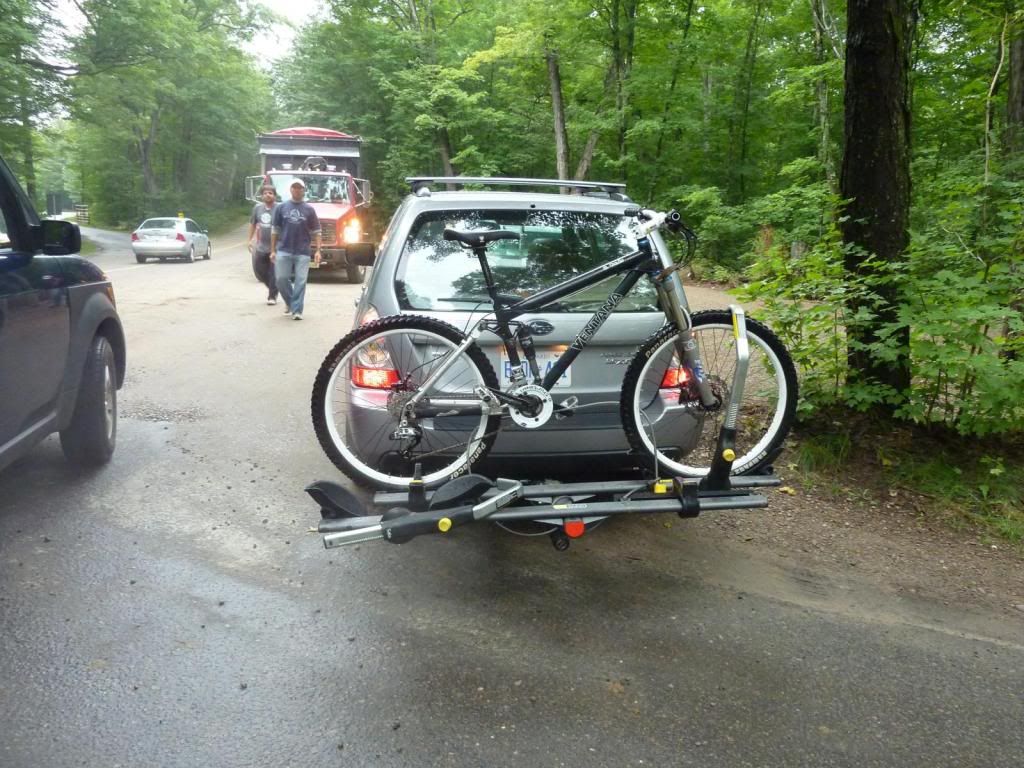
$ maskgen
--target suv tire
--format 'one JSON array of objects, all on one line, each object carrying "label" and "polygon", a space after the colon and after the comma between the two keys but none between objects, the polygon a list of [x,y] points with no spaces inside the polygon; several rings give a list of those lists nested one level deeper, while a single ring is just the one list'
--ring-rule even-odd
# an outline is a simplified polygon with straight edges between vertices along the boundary
[{"label": "suv tire", "polygon": [[74,412],[68,427],[60,432],[61,446],[66,457],[74,463],[85,466],[97,466],[108,462],[114,451],[116,440],[117,412],[116,397],[116,367],[113,349],[105,336],[96,336],[92,341],[86,360],[76,399]]}]

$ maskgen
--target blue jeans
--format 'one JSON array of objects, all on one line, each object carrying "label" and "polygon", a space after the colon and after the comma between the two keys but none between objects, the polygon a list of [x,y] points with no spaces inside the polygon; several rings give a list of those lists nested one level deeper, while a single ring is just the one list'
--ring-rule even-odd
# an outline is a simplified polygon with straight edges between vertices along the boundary
[{"label": "blue jeans", "polygon": [[311,258],[310,254],[296,254],[278,250],[276,255],[275,268],[275,276],[278,290],[286,305],[293,314],[302,314],[304,306],[304,298]]}]

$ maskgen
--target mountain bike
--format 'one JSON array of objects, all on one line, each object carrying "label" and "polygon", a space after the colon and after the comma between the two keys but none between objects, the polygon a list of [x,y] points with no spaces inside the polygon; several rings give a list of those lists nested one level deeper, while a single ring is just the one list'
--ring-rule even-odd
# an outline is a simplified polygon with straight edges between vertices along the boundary
[{"label": "mountain bike", "polygon": [[[471,232],[444,229],[444,240],[456,242],[478,259],[492,310],[466,332],[437,319],[409,314],[384,317],[361,326],[340,340],[323,361],[315,381],[311,407],[317,439],[334,464],[359,485],[386,490],[406,490],[412,481],[432,489],[467,473],[487,455],[502,427],[510,421],[527,430],[574,415],[574,402],[554,403],[551,390],[626,295],[643,279],[652,281],[667,322],[637,349],[623,376],[620,403],[621,423],[633,451],[656,472],[683,477],[706,477],[718,452],[728,456],[727,471],[734,475],[758,472],[775,458],[794,418],[798,393],[795,366],[781,341],[764,324],[746,319],[744,338],[749,342],[749,361],[743,375],[736,378],[739,313],[724,309],[691,313],[679,270],[693,253],[697,238],[676,211],[660,212],[630,208],[623,215],[634,219],[638,232],[637,249],[524,298],[499,292],[486,254],[490,243],[521,237],[517,232],[501,229]],[[623,277],[554,364],[542,376],[530,327],[515,320],[615,275]],[[496,334],[510,362],[511,383],[502,390],[490,361],[477,342],[483,334]],[[660,234],[661,229],[686,238],[687,258],[676,264]]]}]

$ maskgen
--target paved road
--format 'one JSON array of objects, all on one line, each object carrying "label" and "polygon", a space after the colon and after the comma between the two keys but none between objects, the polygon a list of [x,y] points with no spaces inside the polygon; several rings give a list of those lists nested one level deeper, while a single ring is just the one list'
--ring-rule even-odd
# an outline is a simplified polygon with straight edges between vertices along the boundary
[{"label": "paved road", "polygon": [[212,262],[135,265],[120,234],[96,258],[112,277],[129,339],[129,363],[115,460],[101,472],[79,473],[65,465],[56,439],[48,440],[0,478],[0,762],[4,768],[83,766],[826,766],[1019,766],[1024,752],[1024,632],[1006,620],[889,596],[877,585],[735,551],[711,521],[658,518],[611,521],[559,555],[545,540],[519,539],[486,526],[398,547],[380,544],[327,552],[309,528],[318,518],[301,488],[312,479],[337,475],[316,444],[309,421],[308,395],[319,360],[349,325],[357,286],[313,284],[302,324],[263,304],[237,235],[217,241]]}]

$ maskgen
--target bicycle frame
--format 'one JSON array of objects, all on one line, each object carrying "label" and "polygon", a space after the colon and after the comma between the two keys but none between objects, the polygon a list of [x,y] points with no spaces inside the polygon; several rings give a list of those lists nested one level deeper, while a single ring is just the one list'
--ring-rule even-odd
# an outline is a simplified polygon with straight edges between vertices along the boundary
[{"label": "bicycle frame", "polygon": [[[639,239],[638,250],[598,266],[582,274],[510,304],[497,291],[486,255],[486,245],[474,246],[472,250],[479,261],[492,302],[493,321],[485,318],[479,322],[453,354],[432,373],[409,403],[410,407],[415,405],[426,391],[443,376],[454,362],[487,330],[494,331],[502,339],[513,371],[520,370],[521,362],[515,341],[520,341],[533,371],[532,336],[513,333],[509,323],[521,315],[538,310],[562,298],[596,284],[613,275],[625,274],[621,281],[597,310],[539,384],[549,392],[565,371],[576,359],[621,301],[644,275],[653,280],[666,318],[680,329],[677,347],[678,356],[694,373],[702,405],[709,409],[721,405],[703,376],[703,368],[692,336],[685,290],[665,245],[656,230]],[[500,392],[494,392],[499,399],[514,402],[515,398]]]}]

